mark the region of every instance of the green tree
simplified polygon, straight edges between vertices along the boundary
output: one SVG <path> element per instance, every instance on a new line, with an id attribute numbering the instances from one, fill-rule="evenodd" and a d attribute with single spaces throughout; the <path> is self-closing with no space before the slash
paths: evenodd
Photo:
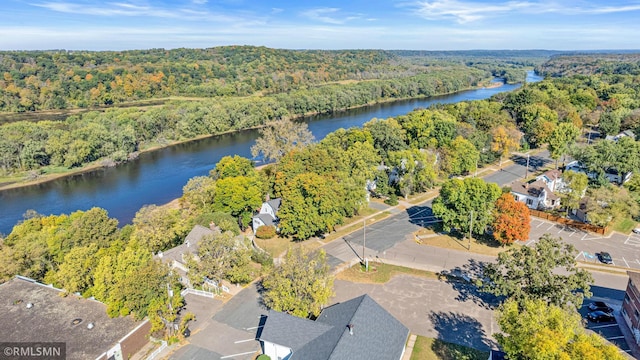
<path id="1" fill-rule="evenodd" d="M 559 158 L 567 153 L 572 143 L 574 143 L 577 138 L 580 134 L 580 129 L 569 123 L 560 123 L 553 131 L 547 139 L 549 152 L 552 159 L 556 160 L 556 169 L 558 166 L 558 162 Z"/>
<path id="2" fill-rule="evenodd" d="M 238 176 L 233 177 L 228 177 L 220 179 L 216 182 L 214 193 L 213 209 L 216 211 L 227 212 L 238 218 L 243 230 L 249 223 L 254 210 L 259 208 L 262 203 L 263 198 L 261 191 L 261 185 L 258 177 Z"/>
<path id="3" fill-rule="evenodd" d="M 433 202 L 433 214 L 443 220 L 443 227 L 446 232 L 454 228 L 464 234 L 468 234 L 472 225 L 473 227 L 472 232 L 476 234 L 483 234 L 488 226 L 493 221 L 493 211 L 496 201 L 502 193 L 499 187 L 493 183 L 488 183 L 481 179 L 477 178 L 467 178 L 463 180 L 455 179 L 451 179 L 444 182 L 440 190 L 440 195 Z"/>
<path id="4" fill-rule="evenodd" d="M 228 177 L 247 176 L 255 176 L 255 170 L 253 162 L 249 159 L 236 155 L 234 156 L 225 156 L 218 162 L 213 170 L 211 170 L 210 174 L 213 179 L 223 179 Z"/>
<path id="5" fill-rule="evenodd" d="M 262 154 L 264 161 L 277 160 L 293 149 L 306 146 L 313 142 L 314 138 L 306 123 L 298 123 L 288 120 L 278 120 L 268 124 L 260 130 L 260 137 L 256 140 L 256 144 L 251 147 L 251 152 L 252 156 L 256 157 Z"/>
<path id="6" fill-rule="evenodd" d="M 582 325 L 581 315 L 574 310 L 562 308 L 539 299 L 527 299 L 522 303 L 509 298 L 497 311 L 497 320 L 502 332 L 494 335 L 509 359 L 518 360 L 543 360 L 550 359 L 621 360 L 625 358 L 614 345 L 606 343 L 599 335 L 592 333 L 587 333 Z"/>
<path id="7" fill-rule="evenodd" d="M 542 300 L 550 304 L 569 309 L 580 308 L 584 297 L 590 297 L 590 285 L 594 280 L 588 271 L 576 267 L 576 260 L 577 251 L 572 245 L 562 243 L 561 239 L 545 234 L 533 247 L 525 246 L 508 250 L 499 254 L 497 262 L 489 264 L 484 268 L 484 274 L 487 279 L 482 289 L 497 296 L 505 296 L 513 299 L 522 305 L 528 300 Z M 554 271 L 561 268 L 564 272 L 560 275 Z"/>
<path id="8" fill-rule="evenodd" d="M 444 151 L 442 170 L 447 174 L 454 175 L 458 175 L 470 172 L 474 170 L 479 160 L 480 153 L 470 141 L 459 136 L 454 139 Z"/>
<path id="9" fill-rule="evenodd" d="M 263 300 L 268 307 L 277 311 L 286 312 L 295 316 L 306 318 L 318 316 L 322 308 L 333 295 L 333 277 L 328 266 L 324 250 L 311 253 L 307 252 L 301 247 L 295 247 L 287 252 L 284 261 L 263 279 L 262 284 L 265 290 L 263 294 Z"/>
<path id="10" fill-rule="evenodd" d="M 246 283 L 252 280 L 252 272 L 250 267 L 251 257 L 251 252 L 245 243 L 237 239 L 232 232 L 224 232 L 224 233 L 205 236 L 200 242 L 198 246 L 198 261 L 194 261 L 188 262 L 189 266 L 189 274 L 194 284 L 202 284 L 205 278 L 219 282 L 224 279 L 228 280 L 235 283 Z"/>
<path id="11" fill-rule="evenodd" d="M 563 174 L 563 181 L 566 185 L 566 189 L 561 189 L 562 204 L 567 210 L 567 215 L 570 210 L 579 209 L 580 201 L 585 194 L 588 184 L 588 178 L 586 174 L 569 171 L 565 171 Z"/>
<path id="12" fill-rule="evenodd" d="M 192 212 L 203 211 L 212 206 L 214 198 L 215 182 L 211 177 L 203 176 L 198 176 L 191 178 L 183 188 L 183 194 L 180 200 L 183 207 L 187 208 Z"/>
<path id="13" fill-rule="evenodd" d="M 398 122 L 398 121 L 392 118 L 386 120 L 378 119 L 374 119 L 364 124 L 364 128 L 370 133 L 373 139 L 373 144 L 383 159 L 386 159 L 389 152 L 407 149 L 408 147 L 406 143 L 405 131 Z"/>
<path id="14" fill-rule="evenodd" d="M 138 240 L 141 246 L 154 253 L 168 249 L 179 244 L 186 235 L 188 231 L 186 223 L 179 210 L 163 207 L 159 207 L 155 205 L 150 205 L 142 208 L 137 212 L 133 220 L 134 230 L 132 236 Z"/>
<path id="15" fill-rule="evenodd" d="M 606 135 L 617 135 L 620 131 L 621 119 L 617 112 L 607 111 L 601 114 L 598 124 L 598 127 L 601 132 Z"/>

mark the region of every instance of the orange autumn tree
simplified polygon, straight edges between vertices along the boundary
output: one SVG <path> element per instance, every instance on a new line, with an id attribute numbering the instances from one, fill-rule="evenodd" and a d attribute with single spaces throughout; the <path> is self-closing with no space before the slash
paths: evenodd
<path id="1" fill-rule="evenodd" d="M 515 201 L 513 196 L 509 193 L 504 193 L 496 202 L 494 213 L 495 217 L 493 225 L 493 235 L 496 240 L 503 245 L 508 245 L 518 240 L 522 241 L 527 239 L 530 231 L 530 211 L 524 203 Z"/>

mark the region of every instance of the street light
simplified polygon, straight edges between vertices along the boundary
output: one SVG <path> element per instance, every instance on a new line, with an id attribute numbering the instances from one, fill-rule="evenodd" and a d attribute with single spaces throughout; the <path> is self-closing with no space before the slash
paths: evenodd
<path id="1" fill-rule="evenodd" d="M 365 267 L 365 271 L 368 272 L 368 262 L 366 259 L 365 255 L 366 239 L 366 219 L 363 219 L 363 242 L 362 259 L 364 263 Z"/>

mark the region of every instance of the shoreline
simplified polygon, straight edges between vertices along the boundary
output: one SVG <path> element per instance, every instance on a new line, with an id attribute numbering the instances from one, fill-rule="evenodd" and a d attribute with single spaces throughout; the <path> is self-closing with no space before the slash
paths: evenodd
<path id="1" fill-rule="evenodd" d="M 104 159 L 100 159 L 88 164 L 82 167 L 54 174 L 43 175 L 33 180 L 25 180 L 7 183 L 0 186 L 0 191 L 12 190 L 26 187 L 35 186 L 43 184 L 64 178 L 96 171 L 102 169 L 109 168 L 101 164 Z M 476 86 L 463 89 L 459 91 L 427 96 L 408 97 L 387 99 L 356 106 L 336 110 L 331 113 L 339 113 L 345 111 L 393 102 L 437 97 L 450 95 L 472 90 L 476 90 L 484 88 L 495 88 L 504 86 L 503 82 L 491 83 L 486 87 L 480 83 Z M 155 145 L 145 149 L 138 151 L 138 155 L 163 149 L 186 143 L 237 132 L 262 128 L 267 125 L 262 125 L 243 129 L 226 131 L 221 133 L 201 135 L 193 138 L 175 141 L 169 143 L 165 145 Z M 284 117 L 283 119 L 295 121 L 306 117 L 326 114 L 330 113 L 315 112 L 311 112 L 300 115 Z M 136 160 L 135 159 L 114 165 L 116 166 Z"/>

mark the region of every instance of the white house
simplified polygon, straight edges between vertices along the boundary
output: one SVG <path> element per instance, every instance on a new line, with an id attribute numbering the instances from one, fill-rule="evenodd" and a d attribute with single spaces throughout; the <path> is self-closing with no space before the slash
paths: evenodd
<path id="1" fill-rule="evenodd" d="M 561 192 L 566 186 L 562 178 L 562 171 L 555 169 L 549 170 L 542 174 L 536 177 L 536 180 L 544 182 L 547 186 L 552 192 Z"/>
<path id="2" fill-rule="evenodd" d="M 631 177 L 633 173 L 631 172 L 625 173 L 623 174 L 613 168 L 608 168 L 604 170 L 604 174 L 606 178 L 609 182 L 618 184 L 622 184 L 628 181 Z M 586 174 L 588 178 L 593 180 L 597 178 L 598 174 L 596 172 L 592 172 L 588 171 L 586 167 L 581 163 L 577 161 L 574 161 L 567 164 L 564 171 L 569 171 L 580 172 Z"/>
<path id="3" fill-rule="evenodd" d="M 254 234 L 260 226 L 277 226 L 278 220 L 277 213 L 281 205 L 281 201 L 280 197 L 275 199 L 269 200 L 263 203 L 258 214 L 253 217 L 252 222 L 252 226 Z"/>
<path id="4" fill-rule="evenodd" d="M 530 209 L 552 209 L 560 206 L 560 199 L 547 185 L 543 180 L 536 180 L 530 183 L 524 183 L 517 181 L 511 184 L 511 192 L 513 195 L 515 200 L 526 204 Z"/>

